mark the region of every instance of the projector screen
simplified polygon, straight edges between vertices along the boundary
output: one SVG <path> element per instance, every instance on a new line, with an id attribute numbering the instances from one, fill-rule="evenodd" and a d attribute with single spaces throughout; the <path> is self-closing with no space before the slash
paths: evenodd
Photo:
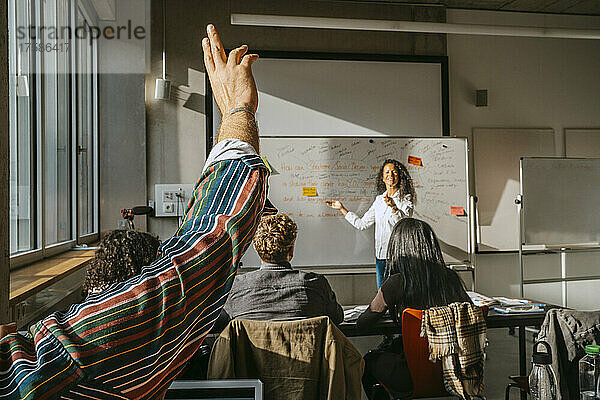
<path id="1" fill-rule="evenodd" d="M 448 134 L 448 88 L 446 57 L 424 57 L 420 58 L 381 56 L 385 61 L 374 60 L 269 58 L 261 54 L 261 58 L 252 66 L 259 93 L 259 105 L 257 117 L 261 137 L 331 137 L 335 136 L 402 137 L 437 137 Z M 209 127 L 209 138 L 216 134 L 220 121 L 220 114 L 214 102 Z M 210 91 L 206 99 L 212 101 Z"/>

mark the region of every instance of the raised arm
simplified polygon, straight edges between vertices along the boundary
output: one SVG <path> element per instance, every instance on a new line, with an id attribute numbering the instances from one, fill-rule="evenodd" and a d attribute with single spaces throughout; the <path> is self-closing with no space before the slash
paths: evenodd
<path id="1" fill-rule="evenodd" d="M 184 217 L 185 222 L 174 237 L 164 241 L 161 250 L 162 256 L 136 276 L 124 282 L 115 283 L 103 292 L 91 295 L 81 304 L 71 306 L 67 311 L 56 312 L 31 326 L 29 336 L 10 334 L 0 340 L 0 399 L 29 400 L 40 398 L 87 398 L 152 400 L 161 398 L 186 361 L 198 348 L 214 324 L 227 297 L 242 256 L 250 244 L 266 201 L 268 171 L 258 156 L 244 145 L 249 142 L 258 151 L 258 137 L 256 131 L 241 127 L 230 121 L 252 121 L 257 102 L 250 66 L 255 57 L 241 58 L 245 50 L 233 51 L 233 63 L 215 60 L 215 55 L 223 55 L 221 43 L 213 27 L 207 29 L 210 39 L 202 41 L 205 55 L 212 62 L 207 69 L 219 107 L 253 107 L 248 110 L 226 116 L 222 127 L 223 139 L 241 139 L 222 142 L 221 157 L 212 157 L 215 161 L 203 172 L 194 189 Z M 205 51 L 208 43 L 210 54 Z"/>
<path id="2" fill-rule="evenodd" d="M 205 66 L 210 80 L 215 100 L 222 115 L 222 119 L 217 142 L 227 139 L 239 139 L 252 145 L 258 154 L 259 150 L 259 142 L 258 131 L 254 116 L 258 106 L 258 95 L 251 68 L 252 64 L 259 58 L 257 54 L 246 54 L 248 49 L 247 45 L 243 45 L 231 51 L 227 58 L 221 41 L 213 25 L 207 25 L 207 36 L 202 42 Z"/>

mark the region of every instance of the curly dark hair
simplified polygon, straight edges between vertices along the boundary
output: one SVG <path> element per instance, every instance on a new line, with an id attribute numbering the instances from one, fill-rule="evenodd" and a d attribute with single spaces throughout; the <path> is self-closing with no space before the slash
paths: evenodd
<path id="1" fill-rule="evenodd" d="M 411 201 L 416 205 L 416 194 L 414 188 L 412 179 L 406 167 L 400 162 L 394 159 L 386 159 L 381 166 L 378 173 L 376 177 L 376 182 L 378 194 L 383 193 L 386 189 L 385 183 L 383 181 L 383 172 L 385 165 L 389 164 L 393 164 L 398 172 L 398 186 L 399 193 L 401 198 L 409 194 L 411 195 Z"/>
<path id="2" fill-rule="evenodd" d="M 297 234 L 297 226 L 291 218 L 283 214 L 276 214 L 262 217 L 256 231 L 253 241 L 255 249 L 263 262 L 276 263 L 286 260 L 292 247 L 294 246 Z"/>
<path id="3" fill-rule="evenodd" d="M 87 269 L 83 288 L 85 293 L 102 291 L 108 288 L 111 284 L 124 281 L 141 273 L 142 267 L 150 264 L 157 259 L 160 242 L 159 238 L 149 233 L 129 230 L 113 230 L 103 237 L 96 252 Z"/>

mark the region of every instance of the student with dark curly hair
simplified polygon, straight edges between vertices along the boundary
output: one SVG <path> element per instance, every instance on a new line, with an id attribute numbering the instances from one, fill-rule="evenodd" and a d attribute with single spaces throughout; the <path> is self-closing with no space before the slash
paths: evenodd
<path id="1" fill-rule="evenodd" d="M 256 231 L 253 241 L 254 247 L 262 261 L 260 269 L 236 276 L 228 299 L 223 310 L 230 319 L 240 318 L 258 320 L 288 320 L 321 316 L 328 316 L 335 324 L 343 322 L 343 310 L 336 300 L 335 294 L 324 276 L 311 272 L 306 272 L 293 269 L 290 263 L 294 253 L 294 247 L 297 234 L 297 226 L 291 218 L 283 214 L 263 217 Z"/>
<path id="2" fill-rule="evenodd" d="M 98 293 L 107 289 L 111 284 L 121 282 L 140 274 L 143 266 L 149 265 L 157 259 L 160 242 L 159 238 L 149 233 L 129 230 L 114 230 L 105 235 L 100 242 L 97 250 L 87 269 L 83 288 L 85 293 Z"/>
<path id="3" fill-rule="evenodd" d="M 375 224 L 375 248 L 377 291 L 381 286 L 385 279 L 386 254 L 390 235 L 395 224 L 403 218 L 412 216 L 413 208 L 416 198 L 412 180 L 405 166 L 399 161 L 392 159 L 386 159 L 381 166 L 376 178 L 377 189 L 379 194 L 362 218 L 347 210 L 339 200 L 334 200 L 326 202 L 330 207 L 341 211 L 349 223 L 359 230 L 364 230 Z"/>

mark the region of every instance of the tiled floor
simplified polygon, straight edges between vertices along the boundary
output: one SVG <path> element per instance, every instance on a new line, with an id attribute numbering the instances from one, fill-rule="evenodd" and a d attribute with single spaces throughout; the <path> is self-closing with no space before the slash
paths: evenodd
<path id="1" fill-rule="evenodd" d="M 486 397 L 489 400 L 504 400 L 505 392 L 509 375 L 518 375 L 518 337 L 509 335 L 508 329 L 493 329 L 488 332 L 488 340 L 489 344 L 486 353 L 485 373 Z M 364 354 L 370 349 L 374 347 L 381 342 L 381 337 L 358 337 L 351 339 L 355 346 Z M 533 344 L 532 333 L 527 333 L 527 355 L 529 369 L 531 365 L 531 351 Z M 516 390 L 512 391 L 511 399 L 518 399 L 519 397 Z M 363 400 L 367 399 L 363 392 Z M 437 399 L 453 399 L 451 397 Z"/>

